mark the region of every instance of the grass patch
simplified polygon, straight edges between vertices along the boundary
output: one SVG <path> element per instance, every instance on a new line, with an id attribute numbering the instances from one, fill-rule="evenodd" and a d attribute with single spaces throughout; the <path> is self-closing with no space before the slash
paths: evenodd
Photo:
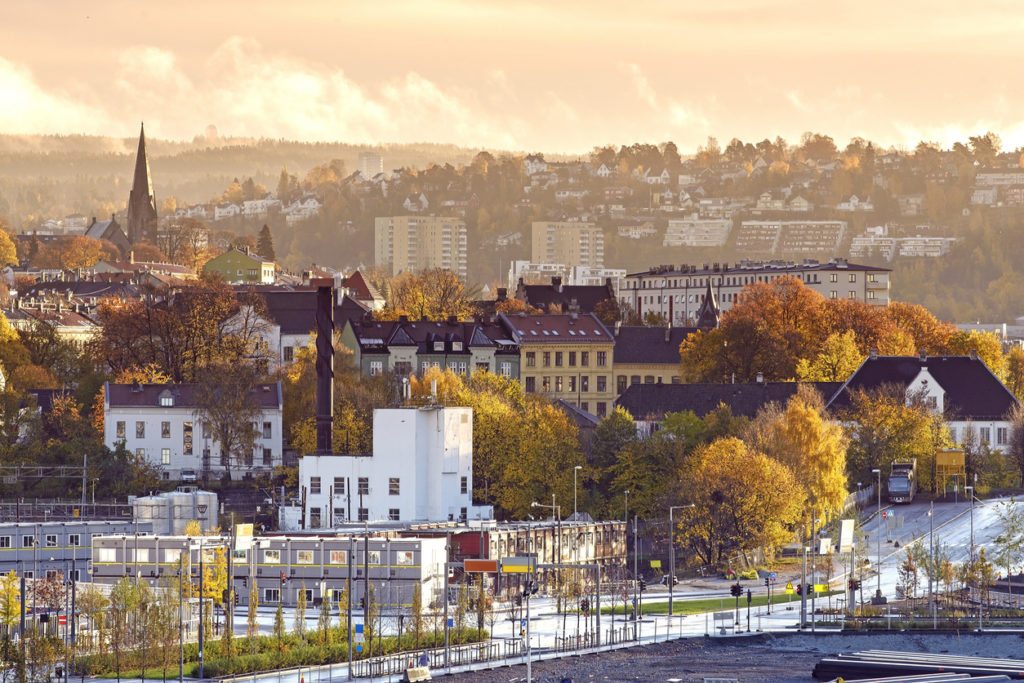
<path id="1" fill-rule="evenodd" d="M 144 676 L 140 670 L 131 670 L 121 671 L 121 679 L 137 679 L 164 680 L 163 668 L 148 668 Z M 198 662 L 186 662 L 183 671 L 183 676 L 187 678 L 194 678 L 198 677 Z M 167 681 L 177 680 L 178 676 L 178 666 L 176 661 L 173 666 L 168 668 L 166 678 Z M 107 679 L 114 679 L 118 677 L 112 673 L 108 673 L 97 677 Z"/>
<path id="2" fill-rule="evenodd" d="M 673 614 L 680 615 L 698 614 L 708 612 L 735 609 L 736 598 L 730 596 L 722 598 L 709 598 L 694 600 L 675 599 L 673 607 Z M 668 600 L 649 602 L 645 601 L 642 606 L 643 615 L 668 614 Z M 790 596 L 784 595 L 772 595 L 772 605 L 780 605 L 791 604 L 797 607 L 800 603 L 800 596 L 794 594 Z M 614 607 L 605 607 L 601 609 L 602 614 L 611 614 L 620 615 L 633 613 L 630 605 L 624 608 L 621 604 Z M 767 594 L 752 597 L 751 607 L 762 607 L 768 604 Z M 830 595 L 843 595 L 843 591 L 833 591 L 829 593 L 818 593 L 818 601 L 826 598 Z M 747 603 L 745 595 L 739 599 L 740 609 L 746 609 Z"/>

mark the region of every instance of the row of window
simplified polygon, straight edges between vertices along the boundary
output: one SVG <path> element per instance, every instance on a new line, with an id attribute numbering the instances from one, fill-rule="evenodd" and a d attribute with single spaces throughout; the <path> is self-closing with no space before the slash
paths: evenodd
<path id="1" fill-rule="evenodd" d="M 808 284 L 819 284 L 818 274 L 787 273 L 783 274 L 751 276 L 719 277 L 715 283 L 715 278 L 695 278 L 692 283 L 688 280 L 677 279 L 669 280 L 662 280 L 660 286 L 653 280 L 641 280 L 639 288 L 634 280 L 631 288 L 628 284 L 626 289 L 646 289 L 692 287 L 706 287 L 709 281 L 714 286 L 743 286 L 759 282 L 770 282 L 784 275 L 789 275 L 797 278 Z M 877 273 L 867 273 L 865 277 L 867 282 L 877 282 Z M 829 273 L 829 282 L 836 284 L 839 280 L 839 273 Z M 858 281 L 856 273 L 847 273 L 848 281 L 854 283 Z"/>
<path id="2" fill-rule="evenodd" d="M 193 423 L 189 421 L 183 423 L 183 441 L 187 447 L 186 454 L 191 454 L 193 431 Z M 272 438 L 272 422 L 263 422 L 260 430 L 258 424 L 254 422 L 254 427 L 264 439 Z M 140 439 L 146 438 L 146 420 L 135 421 L 135 438 Z M 168 439 L 172 438 L 171 421 L 160 421 L 160 428 L 161 438 Z M 116 439 L 125 439 L 127 431 L 125 421 L 116 421 Z M 202 423 L 203 438 L 211 438 L 211 432 L 208 423 Z"/>
<path id="3" fill-rule="evenodd" d="M 333 477 L 333 496 L 345 496 L 346 486 L 346 477 Z M 401 495 L 400 477 L 388 477 L 388 494 L 396 496 Z M 358 477 L 356 495 L 370 495 L 369 477 Z M 309 495 L 318 495 L 322 493 L 322 477 L 314 476 L 310 478 Z M 461 476 L 460 481 L 460 494 L 468 494 L 469 481 L 467 476 Z"/>
<path id="4" fill-rule="evenodd" d="M 990 427 L 981 427 L 977 429 L 978 441 L 982 444 L 991 444 L 992 431 Z M 1004 445 L 1008 444 L 1008 428 L 1004 427 L 996 427 L 996 445 Z M 954 427 L 950 427 L 951 440 L 957 444 L 957 429 Z M 967 438 L 967 427 L 961 435 L 963 438 Z"/>
<path id="5" fill-rule="evenodd" d="M 466 376 L 470 375 L 467 361 L 449 361 L 446 368 L 454 373 Z M 369 365 L 369 376 L 382 376 L 385 370 L 383 360 L 370 360 Z M 395 362 L 394 371 L 397 376 L 407 376 L 411 374 L 413 369 L 412 364 L 408 362 Z M 499 374 L 504 377 L 512 377 L 512 362 L 502 362 L 498 364 Z M 430 367 L 441 368 L 440 362 L 421 361 L 421 371 L 425 373 Z M 476 370 L 490 371 L 490 364 L 485 362 L 476 363 Z"/>
<path id="6" fill-rule="evenodd" d="M 172 449 L 165 447 L 160 449 L 160 464 L 166 466 L 171 464 Z M 262 466 L 273 466 L 273 452 L 271 448 L 262 448 Z M 244 454 L 242 458 L 242 464 L 249 466 L 254 465 L 255 459 L 254 454 L 250 452 Z M 221 450 L 220 457 L 220 465 L 226 467 L 231 466 L 228 452 Z M 148 460 L 148 451 L 145 447 L 140 447 L 135 450 L 137 456 Z M 194 455 L 192 450 L 190 442 L 187 448 L 183 449 L 183 455 Z M 210 459 L 210 449 L 206 448 L 203 452 L 203 459 Z M 259 447 L 255 447 L 254 450 L 259 451 Z"/>
<path id="7" fill-rule="evenodd" d="M 848 299 L 857 299 L 858 297 L 857 291 L 852 290 L 848 290 Z M 831 290 L 829 296 L 830 299 L 838 299 L 839 297 L 837 290 Z M 876 295 L 875 291 L 871 290 L 867 292 L 867 299 L 875 299 Z"/>
<path id="8" fill-rule="evenodd" d="M 564 377 L 560 376 L 541 376 L 540 391 L 561 393 L 565 390 L 571 393 L 590 391 L 590 375 L 571 375 Z M 608 377 L 604 375 L 597 375 L 596 380 L 596 391 L 602 393 L 607 391 Z M 537 377 L 525 377 L 525 391 L 529 393 L 537 392 Z"/>
<path id="9" fill-rule="evenodd" d="M 553 358 L 555 367 L 561 367 L 566 364 L 569 367 L 577 367 L 577 351 L 571 351 L 565 352 L 559 351 L 553 352 L 545 351 L 542 354 L 542 367 L 551 367 Z M 579 351 L 579 367 L 589 367 L 590 363 L 590 351 Z M 598 351 L 596 354 L 596 366 L 603 367 L 607 366 L 607 351 Z M 537 353 L 531 351 L 526 353 L 525 358 L 527 367 L 536 367 L 537 363 Z"/>
<path id="10" fill-rule="evenodd" d="M 51 548 L 58 547 L 59 539 L 58 535 L 54 534 L 49 534 L 44 536 L 44 547 Z M 81 534 L 68 534 L 67 546 L 72 547 L 82 547 Z M 26 548 L 34 547 L 36 542 L 34 535 L 25 535 L 21 537 L 21 547 Z M 11 536 L 0 536 L 0 549 L 8 549 L 13 547 Z M 100 535 L 94 533 L 94 537 Z"/>

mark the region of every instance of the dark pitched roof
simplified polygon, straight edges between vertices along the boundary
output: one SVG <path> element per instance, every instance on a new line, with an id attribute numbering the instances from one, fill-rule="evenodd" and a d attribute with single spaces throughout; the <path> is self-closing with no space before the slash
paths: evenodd
<path id="1" fill-rule="evenodd" d="M 195 392 L 197 385 L 184 383 L 178 384 L 121 384 L 108 382 L 105 386 L 105 400 L 110 407 L 160 407 L 160 396 L 169 391 L 174 399 L 174 407 L 196 407 Z M 280 382 L 259 383 L 251 393 L 255 395 L 262 408 L 281 408 L 282 398 Z"/>
<path id="2" fill-rule="evenodd" d="M 678 366 L 680 362 L 679 346 L 689 333 L 695 332 L 697 328 L 683 327 L 666 328 L 639 326 L 620 326 L 616 332 L 616 339 L 613 362 L 638 364 L 645 363 Z"/>
<path id="3" fill-rule="evenodd" d="M 262 288 L 255 290 L 265 299 L 268 315 L 281 329 L 281 334 L 303 334 L 315 330 L 316 290 L 312 288 L 296 289 L 276 289 Z M 336 330 L 341 330 L 347 320 L 359 320 L 369 313 L 368 309 L 357 301 L 346 295 L 334 310 L 334 322 Z"/>
<path id="4" fill-rule="evenodd" d="M 361 348 L 376 352 L 390 346 L 416 346 L 419 354 L 441 353 L 435 350 L 435 343 L 444 343 L 444 353 L 463 353 L 469 355 L 470 347 L 495 346 L 498 352 L 519 352 L 503 326 L 494 323 L 473 321 L 412 321 L 405 319 L 389 321 L 378 321 L 366 318 L 350 321 L 352 329 Z M 462 343 L 462 350 L 456 350 L 453 343 Z"/>
<path id="5" fill-rule="evenodd" d="M 764 382 L 758 383 L 723 384 L 636 384 L 629 386 L 615 404 L 624 408 L 637 420 L 660 419 L 667 413 L 688 410 L 701 417 L 713 411 L 721 404 L 727 405 L 735 416 L 754 417 L 761 407 L 771 402 L 784 403 L 797 392 L 799 384 L 795 382 Z M 811 384 L 826 398 L 833 395 L 842 383 L 823 382 Z"/>
<path id="6" fill-rule="evenodd" d="M 552 304 L 559 306 L 563 312 L 575 311 L 582 313 L 592 313 L 596 305 L 602 301 L 615 298 L 614 291 L 610 284 L 600 285 L 564 285 L 557 282 L 546 285 L 531 285 L 520 283 L 514 296 L 530 305 L 547 312 Z"/>
<path id="7" fill-rule="evenodd" d="M 860 389 L 872 390 L 888 383 L 905 389 L 925 370 L 945 391 L 944 414 L 949 420 L 1001 420 L 1018 404 L 1017 399 L 980 359 L 968 356 L 878 356 L 867 358 L 848 380 L 833 395 L 828 404 L 829 410 L 841 410 L 850 406 L 851 392 Z"/>
<path id="8" fill-rule="evenodd" d="M 601 420 L 600 418 L 578 407 L 573 403 L 560 399 L 554 400 L 554 406 L 565 413 L 576 425 L 580 429 L 592 429 L 597 427 Z"/>
<path id="9" fill-rule="evenodd" d="M 579 315 L 566 313 L 564 314 L 545 314 L 529 316 L 521 315 L 508 316 L 502 313 L 499 318 L 515 342 L 520 344 L 545 343 L 614 342 L 614 337 L 593 313 Z"/>

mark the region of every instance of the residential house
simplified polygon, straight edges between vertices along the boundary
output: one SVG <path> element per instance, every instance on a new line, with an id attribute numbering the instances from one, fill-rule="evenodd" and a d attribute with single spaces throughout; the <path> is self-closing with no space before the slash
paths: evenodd
<path id="1" fill-rule="evenodd" d="M 733 224 L 732 220 L 727 218 L 715 219 L 700 219 L 696 213 L 687 218 L 681 219 L 670 219 L 663 241 L 663 246 L 716 247 L 724 246 L 732 230 Z"/>
<path id="2" fill-rule="evenodd" d="M 243 251 L 233 248 L 207 262 L 203 267 L 204 272 L 211 272 L 220 274 L 226 282 L 234 284 L 244 284 L 248 283 L 269 284 L 274 283 L 276 272 L 276 263 L 264 259 L 247 248 Z"/>
<path id="3" fill-rule="evenodd" d="M 635 384 L 676 383 L 681 382 L 680 369 L 680 345 L 696 328 L 682 327 L 619 326 L 614 330 L 615 338 L 615 346 L 613 368 L 615 378 L 616 394 L 621 396 L 628 386 Z"/>
<path id="4" fill-rule="evenodd" d="M 616 293 L 611 280 L 606 280 L 603 285 L 564 285 L 562 277 L 553 276 L 550 284 L 526 284 L 521 277 L 515 291 L 514 297 L 532 307 L 548 312 L 577 313 L 592 313 L 597 305 L 603 301 L 615 299 Z"/>
<path id="5" fill-rule="evenodd" d="M 543 394 L 552 399 L 563 399 L 586 411 L 601 417 L 606 415 L 614 399 L 613 370 L 614 336 L 593 314 L 562 313 L 529 316 L 500 314 L 499 321 L 521 353 L 520 376 L 526 392 Z"/>
<path id="6" fill-rule="evenodd" d="M 250 399 L 258 408 L 258 415 L 254 421 L 255 447 L 249 452 L 223 453 L 210 420 L 199 406 L 198 393 L 199 387 L 195 384 L 121 384 L 107 382 L 104 386 L 104 445 L 114 449 L 120 444 L 158 469 L 165 480 L 206 478 L 227 473 L 234 478 L 248 477 L 257 472 L 269 473 L 282 462 L 282 416 L 283 402 L 280 382 L 257 384 L 250 393 Z"/>
<path id="7" fill-rule="evenodd" d="M 242 214 L 242 207 L 233 203 L 220 203 L 214 206 L 214 221 L 218 221 L 238 216 Z"/>
<path id="8" fill-rule="evenodd" d="M 869 197 L 863 199 L 852 193 L 851 195 L 837 204 L 836 211 L 855 212 L 867 212 L 874 211 L 874 207 L 873 203 Z"/>
<path id="9" fill-rule="evenodd" d="M 117 221 L 116 216 L 112 214 L 110 221 L 97 221 L 96 217 L 92 217 L 92 221 L 86 229 L 85 236 L 97 240 L 106 240 L 112 243 L 116 246 L 123 256 L 127 256 L 131 246 L 130 242 L 127 235 Z"/>
<path id="10" fill-rule="evenodd" d="M 998 195 L 999 187 L 996 185 L 978 185 L 971 189 L 970 203 L 973 205 L 984 205 L 991 206 L 996 204 L 998 200 Z"/>

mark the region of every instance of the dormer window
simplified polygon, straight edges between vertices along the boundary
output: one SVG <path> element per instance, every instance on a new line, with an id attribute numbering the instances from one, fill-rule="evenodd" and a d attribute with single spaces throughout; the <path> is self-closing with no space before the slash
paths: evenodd
<path id="1" fill-rule="evenodd" d="M 162 407 L 173 407 L 174 403 L 173 395 L 169 391 L 165 391 L 159 395 L 159 405 Z"/>
<path id="2" fill-rule="evenodd" d="M 463 342 L 459 341 L 453 341 L 452 344 L 452 350 L 460 352 L 463 351 Z"/>
<path id="3" fill-rule="evenodd" d="M 443 352 L 444 350 L 444 342 L 442 341 L 435 341 L 433 345 L 433 350 L 436 352 Z"/>

